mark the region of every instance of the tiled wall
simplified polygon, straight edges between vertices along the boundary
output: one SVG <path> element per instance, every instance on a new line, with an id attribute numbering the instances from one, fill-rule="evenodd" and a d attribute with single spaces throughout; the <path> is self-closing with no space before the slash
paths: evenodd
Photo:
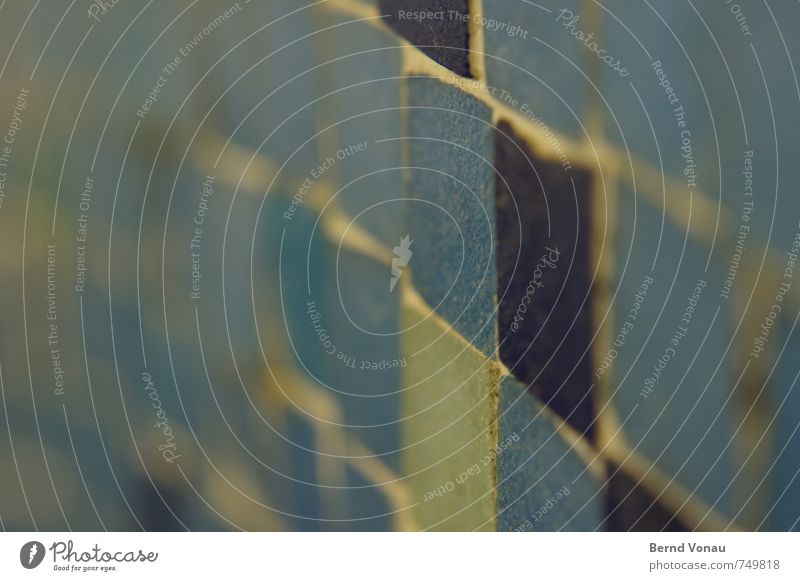
<path id="1" fill-rule="evenodd" d="M 799 516 L 795 322 L 799 302 L 791 289 L 763 354 L 749 356 L 771 306 L 798 226 L 798 201 L 790 192 L 798 144 L 788 120 L 797 103 L 787 72 L 797 42 L 775 35 L 776 22 L 798 15 L 793 8 L 748 6 L 753 34 L 745 41 L 725 4 L 490 0 L 201 2 L 159 2 L 157 7 L 119 3 L 97 23 L 80 11 L 61 16 L 11 1 L 0 30 L 23 30 L 4 75 L 33 90 L 8 196 L 0 210 L 0 244 L 27 252 L 4 253 L 4 271 L 24 274 L 3 279 L 1 351 L 4 401 L 0 517 L 5 529 L 514 530 L 797 529 Z M 54 396 L 45 324 L 46 247 L 58 245 L 57 284 L 67 394 Z M 754 150 L 758 195 L 745 250 L 729 299 L 721 296 L 742 214 L 744 151 Z M 89 174 L 93 179 L 86 291 L 73 290 L 79 197 Z M 684 111 L 698 180 L 692 181 L 674 108 L 653 69 L 660 60 Z M 147 379 L 154 381 L 180 460 L 164 462 Z M 136 114 L 164 66 L 195 40 L 147 114 Z M 580 28 L 625 65 L 628 76 L 607 66 L 570 32 Z M 192 278 L 192 241 L 200 200 L 206 203 L 200 246 L 201 278 Z M 422 21 L 400 16 L 419 10 L 445 11 L 447 18 Z M 649 380 L 669 346 L 675 347 L 655 382 Z M 406 235 L 413 255 L 400 265 Z M 680 322 L 690 304 L 691 323 Z"/>

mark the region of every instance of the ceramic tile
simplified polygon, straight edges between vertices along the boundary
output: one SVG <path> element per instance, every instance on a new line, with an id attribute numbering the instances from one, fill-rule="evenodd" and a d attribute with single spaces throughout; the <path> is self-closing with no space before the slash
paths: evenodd
<path id="1" fill-rule="evenodd" d="M 412 44 L 416 46 L 436 62 L 462 76 L 470 76 L 468 45 L 468 25 L 469 13 L 467 0 L 380 0 L 378 4 L 382 14 L 386 15 L 386 22 Z"/>
<path id="2" fill-rule="evenodd" d="M 411 310 L 404 310 L 402 321 L 407 330 L 402 337 L 402 351 L 409 361 L 403 375 L 402 432 L 404 447 L 404 471 L 413 500 L 419 503 L 414 512 L 420 527 L 427 530 L 494 530 L 496 526 L 493 498 L 494 477 L 492 466 L 481 466 L 481 461 L 494 447 L 491 424 L 495 404 L 492 395 L 494 378 L 489 362 L 476 354 L 460 340 L 444 332 L 442 327 Z"/>
<path id="3" fill-rule="evenodd" d="M 493 355 L 496 349 L 495 274 L 494 234 L 495 230 L 492 155 L 492 129 L 487 108 L 476 100 L 434 79 L 413 77 L 409 82 L 411 110 L 409 117 L 408 139 L 410 174 L 410 196 L 408 221 L 412 255 L 410 262 L 413 283 L 428 303 L 460 333 L 486 354 Z"/>
<path id="4" fill-rule="evenodd" d="M 565 441 L 554 423 L 553 418 L 527 389 L 524 385 L 511 378 L 505 378 L 500 386 L 498 445 L 493 455 L 496 459 L 498 531 L 553 531 L 560 530 L 591 531 L 600 529 L 603 516 L 603 498 L 602 483 L 592 473 L 573 447 Z"/>
<path id="5" fill-rule="evenodd" d="M 730 514 L 734 458 L 732 439 L 735 402 L 731 394 L 732 350 L 727 349 L 731 335 L 729 305 L 719 296 L 725 277 L 713 263 L 708 266 L 708 248 L 698 244 L 666 220 L 662 228 L 651 225 L 661 223 L 661 213 L 625 191 L 620 199 L 618 245 L 625 249 L 618 260 L 613 351 L 600 355 L 600 362 L 608 357 L 612 364 L 601 372 L 610 380 L 613 405 L 630 445 L 723 514 Z"/>
<path id="6" fill-rule="evenodd" d="M 591 235 L 590 178 L 586 171 L 566 170 L 559 164 L 540 160 L 506 122 L 497 128 L 495 157 L 497 169 L 498 284 L 500 348 L 500 359 L 548 405 L 579 431 L 591 437 L 593 429 L 594 407 L 591 373 L 590 349 L 592 344 L 591 313 L 592 302 L 589 240 Z"/>
<path id="7" fill-rule="evenodd" d="M 591 84 L 592 72 L 584 46 L 564 28 L 575 16 L 586 19 L 579 2 L 573 0 L 558 3 L 551 1 L 533 3 L 501 0 L 485 0 L 483 9 L 486 22 L 484 26 L 487 77 L 496 97 L 530 119 L 532 123 L 574 137 L 581 137 L 585 131 L 587 103 L 591 94 L 596 91 Z"/>

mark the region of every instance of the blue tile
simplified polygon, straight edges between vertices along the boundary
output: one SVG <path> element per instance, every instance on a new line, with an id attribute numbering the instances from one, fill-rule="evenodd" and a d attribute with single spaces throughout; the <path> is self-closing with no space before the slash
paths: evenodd
<path id="1" fill-rule="evenodd" d="M 770 489 L 767 520 L 763 528 L 777 531 L 800 530 L 800 444 L 800 388 L 797 380 L 800 369 L 794 356 L 798 348 L 797 329 L 792 329 L 793 321 L 787 318 L 781 320 L 774 340 L 774 347 L 777 352 L 784 351 L 778 360 L 774 377 L 768 386 L 771 405 L 770 420 L 774 419 L 774 455 L 766 465 L 772 465 L 769 475 Z"/>
<path id="2" fill-rule="evenodd" d="M 551 1 L 534 3 L 500 0 L 485 0 L 484 5 L 484 16 L 487 22 L 484 27 L 487 77 L 489 86 L 493 88 L 497 97 L 535 122 L 541 121 L 552 129 L 576 137 L 582 135 L 585 130 L 581 125 L 589 96 L 594 90 L 586 76 L 587 52 L 580 41 L 571 36 L 562 24 L 576 16 L 583 17 L 580 7 L 581 3 L 575 0 L 557 3 Z"/>
<path id="3" fill-rule="evenodd" d="M 268 230 L 269 238 L 267 244 L 270 263 L 277 273 L 281 313 L 278 314 L 278 332 L 287 338 L 293 354 L 302 370 L 318 380 L 324 377 L 328 357 L 325 351 L 327 339 L 321 340 L 310 320 L 308 311 L 313 281 L 326 280 L 331 268 L 329 250 L 320 227 L 315 230 L 316 215 L 302 207 L 289 222 L 284 221 L 281 214 L 275 214 L 270 224 L 275 224 L 274 230 Z M 275 204 L 287 205 L 276 200 Z"/>
<path id="4" fill-rule="evenodd" d="M 558 432 L 553 422 L 553 418 L 523 384 L 507 376 L 500 385 L 498 446 L 496 450 L 498 531 L 554 531 L 558 530 L 587 531 L 597 530 L 601 527 L 603 504 L 602 485 L 588 469 L 584 462 Z"/>
<path id="5" fill-rule="evenodd" d="M 592 312 L 591 231 L 592 181 L 589 172 L 575 168 L 568 170 L 560 163 L 540 159 L 508 123 L 500 122 L 497 127 L 495 162 L 499 174 L 496 181 L 497 201 L 496 209 L 498 234 L 497 253 L 500 357 L 504 364 L 550 407 L 588 439 L 593 437 L 595 404 L 591 378 Z"/>
<path id="6" fill-rule="evenodd" d="M 694 5 L 670 2 L 634 3 L 612 0 L 603 4 L 609 10 L 604 15 L 604 39 L 614 51 L 624 54 L 631 71 L 628 79 L 605 73 L 603 85 L 609 108 L 606 123 L 610 139 L 622 146 L 624 137 L 631 152 L 658 166 L 660 153 L 664 166 L 672 176 L 683 179 L 686 160 L 681 157 L 682 130 L 689 131 L 700 188 L 738 215 L 741 204 L 743 157 L 746 150 L 755 151 L 756 187 L 760 195 L 751 226 L 764 241 L 768 234 L 777 183 L 774 175 L 776 166 L 775 133 L 780 151 L 791 157 L 798 144 L 796 134 L 781 122 L 797 101 L 796 89 L 790 75 L 788 56 L 798 53 L 788 36 L 788 55 L 771 17 L 771 10 L 779 21 L 796 18 L 799 7 L 787 4 L 768 9 L 749 3 L 705 3 Z M 781 183 L 793 183 L 796 169 L 788 164 L 780 164 Z M 684 127 L 680 127 L 674 110 L 682 106 L 686 114 Z M 741 29 L 734 14 L 735 9 L 740 9 L 748 28 Z M 786 217 L 779 212 L 776 218 L 791 229 L 795 226 Z M 635 87 L 643 103 L 639 101 L 630 84 Z M 793 202 L 782 200 L 788 209 Z"/>
<path id="7" fill-rule="evenodd" d="M 609 476 L 606 484 L 607 502 L 605 529 L 611 532 L 685 532 L 691 529 L 678 520 L 677 516 L 659 502 L 664 496 L 657 498 L 648 492 L 642 484 L 640 478 L 627 474 L 624 470 L 612 464 L 608 468 Z"/>
<path id="8" fill-rule="evenodd" d="M 336 397 L 343 409 L 347 431 L 367 444 L 379 460 L 397 469 L 399 465 L 400 437 L 400 376 L 407 363 L 399 351 L 399 292 L 389 292 L 390 268 L 367 257 L 341 249 L 337 261 L 335 274 L 324 280 L 315 280 L 312 290 L 316 323 L 329 331 L 332 345 L 325 353 L 327 389 Z"/>
<path id="9" fill-rule="evenodd" d="M 494 465 L 490 453 L 495 443 L 496 400 L 493 396 L 496 390 L 497 372 L 491 361 L 471 348 L 453 332 L 446 332 L 441 322 L 404 301 L 402 321 L 406 330 L 401 337 L 403 354 L 408 357 L 408 366 L 403 371 L 402 415 L 403 461 L 403 484 L 407 486 L 417 526 L 423 530 L 496 530 L 495 481 Z"/>
<path id="10" fill-rule="evenodd" d="M 605 4 L 608 11 L 603 14 L 603 40 L 610 54 L 619 55 L 630 73 L 624 77 L 602 67 L 604 95 L 607 100 L 606 123 L 608 136 L 613 142 L 658 166 L 660 156 L 666 170 L 678 177 L 686 165 L 680 147 L 690 143 L 698 175 L 702 175 L 704 188 L 713 192 L 717 163 L 712 122 L 704 91 L 714 85 L 701 76 L 702 88 L 694 71 L 705 70 L 721 85 L 724 79 L 723 63 L 712 52 L 713 46 L 701 21 L 694 15 L 689 6 L 662 2 L 656 10 L 647 4 L 612 1 Z M 727 87 L 714 102 L 713 114 L 721 116 L 732 101 Z M 643 103 L 639 103 L 637 92 Z"/>
<path id="11" fill-rule="evenodd" d="M 800 17 L 800 6 L 788 2 L 769 6 L 784 35 L 776 35 L 775 26 L 767 10 L 748 8 L 747 17 L 751 22 L 760 64 L 764 71 L 766 83 L 761 79 L 761 72 L 743 73 L 738 77 L 746 80 L 741 83 L 747 88 L 747 114 L 755 117 L 747 124 L 756 157 L 757 183 L 765 198 L 757 219 L 762 226 L 760 232 L 761 239 L 767 241 L 766 233 L 772 232 L 772 243 L 784 250 L 788 250 L 797 227 L 800 200 L 792 193 L 800 175 L 800 165 L 790 162 L 800 156 L 800 136 L 786 120 L 791 119 L 799 98 L 790 66 L 800 57 L 800 45 L 795 35 L 786 34 L 786 25 Z M 766 98 L 768 106 L 763 106 Z"/>
<path id="12" fill-rule="evenodd" d="M 725 352 L 731 336 L 731 306 L 719 297 L 725 276 L 713 262 L 706 271 L 709 249 L 693 240 L 667 220 L 661 232 L 661 213 L 625 190 L 620 199 L 618 242 L 623 251 L 617 261 L 614 359 L 609 372 L 613 407 L 624 426 L 623 432 L 632 447 L 721 513 L 730 515 L 734 464 L 732 438 L 735 402 L 731 397 L 732 350 Z M 609 354 L 599 354 L 600 360 Z"/>
<path id="13" fill-rule="evenodd" d="M 352 487 L 348 492 L 350 509 L 349 520 L 344 528 L 351 531 L 393 531 L 393 518 L 392 509 L 377 483 L 368 481 L 357 471 L 349 466 L 348 471 L 348 485 Z"/>
<path id="14" fill-rule="evenodd" d="M 226 95 L 213 112 L 215 122 L 225 135 L 244 145 L 273 157 L 282 165 L 286 161 L 288 170 L 303 174 L 317 166 L 317 155 L 313 138 L 317 130 L 317 119 L 314 102 L 317 90 L 313 67 L 317 64 L 312 35 L 316 32 L 311 16 L 311 10 L 288 0 L 267 3 L 253 3 L 243 7 L 244 19 L 237 21 L 235 26 L 222 27 L 213 39 L 219 43 L 220 56 L 225 55 L 224 60 L 214 72 L 215 94 Z"/>
<path id="15" fill-rule="evenodd" d="M 292 413 L 289 418 L 287 438 L 291 443 L 292 483 L 294 504 L 285 511 L 297 517 L 294 523 L 298 530 L 305 531 L 316 531 L 321 529 L 321 522 L 320 493 L 317 484 L 316 456 L 313 451 L 315 447 L 313 430 L 306 416 Z"/>
<path id="16" fill-rule="evenodd" d="M 497 321 L 494 300 L 496 277 L 494 242 L 495 238 L 493 144 L 489 109 L 475 99 L 437 80 L 418 76 L 409 80 L 410 103 L 408 139 L 410 174 L 409 230 L 413 254 L 410 263 L 414 285 L 429 304 L 470 342 L 489 355 L 494 355 L 497 343 Z"/>
<path id="17" fill-rule="evenodd" d="M 354 17 L 340 16 L 334 11 L 321 8 L 317 17 L 321 26 L 334 27 L 315 38 L 315 47 L 330 59 L 315 73 L 319 79 L 320 112 L 322 133 L 318 141 L 321 158 L 333 160 L 333 165 L 323 176 L 341 189 L 338 196 L 341 205 L 357 224 L 388 246 L 395 246 L 403 234 L 406 205 L 404 201 L 401 118 L 401 54 L 397 39 L 375 26 L 353 21 Z"/>
<path id="18" fill-rule="evenodd" d="M 341 249 L 318 228 L 312 238 L 313 216 L 305 215 L 286 228 L 286 254 L 281 274 L 284 306 L 294 349 L 299 364 L 320 387 L 336 398 L 342 409 L 347 430 L 364 440 L 384 462 L 396 465 L 399 446 L 398 400 L 402 360 L 399 353 L 398 340 L 399 292 L 390 292 L 391 267 L 346 249 Z M 306 251 L 310 267 L 306 271 Z"/>

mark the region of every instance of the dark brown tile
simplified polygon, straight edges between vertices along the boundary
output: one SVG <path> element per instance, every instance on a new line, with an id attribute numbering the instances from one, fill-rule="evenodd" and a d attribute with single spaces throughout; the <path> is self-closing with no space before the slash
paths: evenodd
<path id="1" fill-rule="evenodd" d="M 470 77 L 468 42 L 468 20 L 469 14 L 467 0 L 380 0 L 379 5 L 381 12 L 390 26 L 438 63 L 461 76 Z"/>
<path id="2" fill-rule="evenodd" d="M 502 361 L 548 405 L 578 430 L 591 438 L 594 415 L 593 410 L 590 351 L 592 336 L 590 309 L 590 177 L 588 172 L 568 169 L 563 164 L 540 160 L 506 122 L 500 122 L 496 133 L 495 162 L 498 173 L 496 179 L 496 202 L 500 357 Z"/>

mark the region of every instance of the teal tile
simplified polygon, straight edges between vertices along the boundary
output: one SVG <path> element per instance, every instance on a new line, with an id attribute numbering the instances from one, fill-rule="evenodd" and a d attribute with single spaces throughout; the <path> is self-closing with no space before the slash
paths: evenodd
<path id="1" fill-rule="evenodd" d="M 234 25 L 222 27 L 214 37 L 218 52 L 224 59 L 215 69 L 209 82 L 216 85 L 211 91 L 224 98 L 212 111 L 214 122 L 226 136 L 243 145 L 273 158 L 290 173 L 304 174 L 319 166 L 313 138 L 317 130 L 316 100 L 318 93 L 313 68 L 317 63 L 313 37 L 317 30 L 313 24 L 311 10 L 298 3 L 282 0 L 268 4 L 254 3 L 243 6 L 245 17 Z"/>
<path id="2" fill-rule="evenodd" d="M 688 194 L 701 190 L 732 217 L 731 230 L 719 229 L 720 240 L 734 238 L 746 199 L 746 157 L 750 151 L 755 195 L 747 200 L 756 204 L 749 217 L 748 244 L 767 241 L 776 225 L 785 232 L 796 229 L 790 217 L 795 202 L 792 196 L 780 195 L 778 188 L 795 181 L 797 168 L 779 163 L 778 152 L 790 156 L 798 147 L 797 135 L 779 120 L 787 118 L 797 98 L 794 82 L 790 80 L 788 57 L 767 8 L 745 3 L 704 3 L 696 6 L 671 2 L 633 3 L 614 0 L 605 3 L 603 38 L 611 53 L 623 55 L 631 74 L 624 79 L 603 68 L 603 83 L 606 135 L 625 154 L 629 153 L 666 172 Z M 750 34 L 742 33 L 731 11 L 734 6 L 744 11 Z M 728 248 L 717 242 L 718 259 L 728 261 Z M 797 7 L 783 8 L 786 19 L 797 13 Z"/>
<path id="3" fill-rule="evenodd" d="M 713 53 L 713 45 L 702 23 L 694 14 L 689 5 L 661 2 L 655 7 L 646 4 L 612 1 L 604 4 L 602 39 L 610 54 L 619 55 L 630 73 L 624 77 L 603 67 L 600 72 L 607 105 L 605 109 L 607 134 L 614 143 L 659 167 L 661 163 L 671 175 L 678 177 L 692 160 L 706 190 L 714 192 L 718 186 L 714 181 L 718 164 L 712 113 L 720 119 L 735 112 L 729 108 L 735 102 L 728 86 L 714 89 L 711 78 L 720 86 L 726 80 L 722 60 Z M 709 109 L 706 90 L 718 93 L 712 100 L 713 109 Z M 724 129 L 723 124 L 718 122 L 719 129 Z M 700 77 L 701 71 L 709 74 Z"/>
<path id="4" fill-rule="evenodd" d="M 554 416 L 546 411 L 524 385 L 512 378 L 505 378 L 500 386 L 498 446 L 491 454 L 496 459 L 498 531 L 591 531 L 600 529 L 603 518 L 603 483 L 596 478 L 570 444 L 565 441 L 554 423 Z"/>
<path id="5" fill-rule="evenodd" d="M 416 77 L 409 80 L 410 106 L 408 135 L 410 190 L 408 219 L 412 256 L 409 262 L 415 287 L 432 307 L 469 341 L 489 356 L 495 353 L 497 341 L 497 321 L 494 300 L 496 277 L 494 242 L 495 236 L 493 146 L 489 109 L 470 96 L 431 78 Z"/>
<path id="6" fill-rule="evenodd" d="M 550 1 L 536 3 L 499 0 L 485 0 L 483 9 L 486 22 L 484 26 L 487 77 L 488 83 L 497 98 L 527 117 L 534 123 L 542 123 L 549 128 L 574 137 L 581 136 L 585 130 L 582 126 L 588 99 L 595 90 L 587 76 L 592 70 L 588 66 L 587 49 L 563 27 L 575 16 L 585 19 L 580 7 L 581 3 L 573 0 L 558 3 Z"/>
<path id="7" fill-rule="evenodd" d="M 362 474 L 349 466 L 348 471 L 348 485 L 352 487 L 349 491 L 349 501 L 350 513 L 344 529 L 357 532 L 393 531 L 393 511 L 380 487 L 364 478 Z"/>
<path id="8" fill-rule="evenodd" d="M 287 437 L 291 444 L 290 452 L 291 456 L 292 476 L 291 486 L 293 491 L 294 504 L 288 507 L 287 512 L 294 517 L 294 525 L 301 531 L 316 531 L 321 530 L 322 526 L 319 519 L 321 518 L 320 495 L 316 465 L 315 443 L 313 429 L 305 415 L 292 413 L 289 418 Z"/>
<path id="9" fill-rule="evenodd" d="M 491 361 L 471 348 L 452 332 L 446 332 L 441 322 L 405 302 L 402 317 L 406 330 L 401 337 L 403 354 L 410 360 L 403 372 L 402 415 L 403 459 L 403 484 L 407 486 L 417 526 L 422 530 L 465 531 L 496 531 L 495 476 L 490 455 L 495 443 L 496 400 L 493 396 L 496 389 L 497 371 Z"/>
<path id="10" fill-rule="evenodd" d="M 334 398 L 342 413 L 343 431 L 367 443 L 380 461 L 396 468 L 399 461 L 399 408 L 400 374 L 406 363 L 401 357 L 398 343 L 399 331 L 399 292 L 390 292 L 391 266 L 342 247 L 331 240 L 320 225 L 314 230 L 316 215 L 301 209 L 288 224 L 281 213 L 277 215 L 274 204 L 266 204 L 271 216 L 264 224 L 269 246 L 265 267 L 277 269 L 280 239 L 284 239 L 284 254 L 279 275 L 281 296 L 271 307 L 283 309 L 277 312 L 265 311 L 262 315 L 266 321 L 278 319 L 281 323 L 271 334 L 283 337 L 287 350 L 308 379 Z M 285 204 L 275 202 L 280 210 Z"/>
<path id="11" fill-rule="evenodd" d="M 315 73 L 319 80 L 320 137 L 317 144 L 321 158 L 332 160 L 332 166 L 324 175 L 336 185 L 338 201 L 355 223 L 389 247 L 396 245 L 405 232 L 406 201 L 404 193 L 402 148 L 401 55 L 398 40 L 381 29 L 321 7 L 316 16 L 320 28 L 330 28 L 314 39 L 317 50 L 327 57 Z"/>
<path id="12" fill-rule="evenodd" d="M 332 346 L 325 351 L 325 379 L 328 389 L 337 399 L 342 407 L 348 433 L 368 444 L 378 460 L 395 469 L 399 467 L 401 445 L 400 438 L 401 420 L 400 416 L 401 374 L 408 363 L 400 353 L 399 338 L 402 332 L 399 320 L 400 292 L 389 292 L 390 267 L 358 254 L 341 250 L 336 260 L 335 279 L 316 280 L 310 298 L 315 301 L 314 312 L 315 325 L 325 328 L 330 334 Z"/>
<path id="13" fill-rule="evenodd" d="M 597 355 L 600 360 L 609 357 L 612 361 L 610 368 L 595 371 L 595 377 L 606 376 L 612 391 L 612 404 L 623 426 L 622 430 L 632 448 L 655 464 L 719 512 L 729 515 L 733 511 L 731 485 L 735 468 L 732 439 L 735 401 L 732 397 L 732 350 L 727 349 L 731 334 L 731 306 L 719 297 L 725 275 L 712 262 L 707 270 L 708 249 L 666 220 L 662 228 L 652 226 L 661 223 L 661 212 L 623 190 L 620 202 L 618 241 L 625 252 L 617 261 L 616 301 L 613 351 Z"/>
<path id="14" fill-rule="evenodd" d="M 800 369 L 793 355 L 798 349 L 797 331 L 793 327 L 793 320 L 783 317 L 777 329 L 778 333 L 774 338 L 774 347 L 777 352 L 782 352 L 778 360 L 773 380 L 768 384 L 770 405 L 770 420 L 774 420 L 774 454 L 766 464 L 771 467 L 767 476 L 770 490 L 768 497 L 766 520 L 762 528 L 769 530 L 783 531 L 800 529 L 800 464 L 798 452 L 800 445 L 800 417 L 798 413 L 800 396 L 797 379 Z"/>

